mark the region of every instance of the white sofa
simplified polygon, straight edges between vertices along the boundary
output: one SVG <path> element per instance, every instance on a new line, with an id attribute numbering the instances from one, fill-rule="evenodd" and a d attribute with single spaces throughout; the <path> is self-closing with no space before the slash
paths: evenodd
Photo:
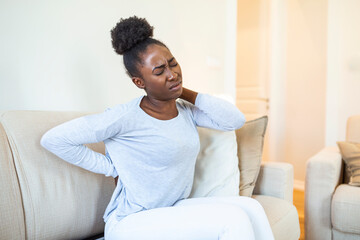
<path id="1" fill-rule="evenodd" d="M 305 240 L 360 240 L 360 187 L 356 187 L 348 185 L 349 177 L 345 169 L 341 154 L 338 147 L 326 147 L 308 160 L 307 164 L 305 188 Z M 356 142 L 360 142 L 360 115 L 351 117 L 347 121 L 346 141 Z"/>
<path id="2" fill-rule="evenodd" d="M 23 111 L 9 111 L 1 114 L 0 135 L 0 184 L 2 192 L 0 198 L 0 239 L 86 239 L 103 233 L 104 224 L 102 217 L 115 185 L 113 179 L 89 172 L 66 162 L 49 153 L 40 146 L 40 139 L 47 130 L 62 122 L 84 115 L 80 112 Z M 299 239 L 300 231 L 298 215 L 296 209 L 292 203 L 293 185 L 293 167 L 286 163 L 262 163 L 254 191 L 253 197 L 261 203 L 269 219 L 276 240 L 294 240 Z M 103 143 L 89 144 L 93 150 L 104 153 Z"/>

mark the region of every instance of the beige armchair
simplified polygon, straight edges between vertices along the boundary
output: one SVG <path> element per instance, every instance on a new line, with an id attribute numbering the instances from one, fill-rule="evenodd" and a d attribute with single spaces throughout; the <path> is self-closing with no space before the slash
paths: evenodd
<path id="1" fill-rule="evenodd" d="M 317 154 L 308 160 L 307 165 L 305 188 L 305 240 L 351 240 L 360 239 L 360 187 L 356 187 L 348 185 L 349 177 L 344 169 L 344 164 L 338 147 L 326 147 Z M 360 142 L 360 115 L 348 118 L 347 126 L 346 141 Z"/>

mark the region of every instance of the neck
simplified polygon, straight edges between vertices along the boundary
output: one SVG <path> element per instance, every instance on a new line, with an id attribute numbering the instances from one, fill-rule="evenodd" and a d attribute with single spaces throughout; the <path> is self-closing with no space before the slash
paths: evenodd
<path id="1" fill-rule="evenodd" d="M 176 107 L 176 101 L 177 100 L 173 99 L 166 101 L 159 100 L 148 96 L 145 96 L 142 100 L 140 104 L 140 106 L 145 112 L 151 116 L 159 119 L 166 120 L 176 117 L 178 115 L 178 111 Z"/>

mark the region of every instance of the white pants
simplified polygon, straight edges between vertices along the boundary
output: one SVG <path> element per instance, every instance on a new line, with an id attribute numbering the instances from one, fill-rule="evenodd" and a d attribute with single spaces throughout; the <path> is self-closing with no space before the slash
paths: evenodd
<path id="1" fill-rule="evenodd" d="M 112 214 L 105 225 L 105 240 L 208 240 L 236 240 L 240 239 L 247 240 L 273 240 L 274 238 L 268 220 L 262 207 L 256 200 L 248 197 L 234 196 L 236 197 L 218 197 L 196 198 L 181 200 L 171 207 L 158 208 L 139 212 L 130 215 L 119 221 L 116 219 L 115 214 Z"/>

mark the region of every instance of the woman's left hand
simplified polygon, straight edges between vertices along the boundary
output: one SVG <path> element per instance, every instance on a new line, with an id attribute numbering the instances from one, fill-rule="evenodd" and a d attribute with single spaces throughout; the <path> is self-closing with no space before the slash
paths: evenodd
<path id="1" fill-rule="evenodd" d="M 182 93 L 179 98 L 183 99 L 193 104 L 195 104 L 195 101 L 198 93 L 189 89 L 185 88 L 184 87 Z"/>

